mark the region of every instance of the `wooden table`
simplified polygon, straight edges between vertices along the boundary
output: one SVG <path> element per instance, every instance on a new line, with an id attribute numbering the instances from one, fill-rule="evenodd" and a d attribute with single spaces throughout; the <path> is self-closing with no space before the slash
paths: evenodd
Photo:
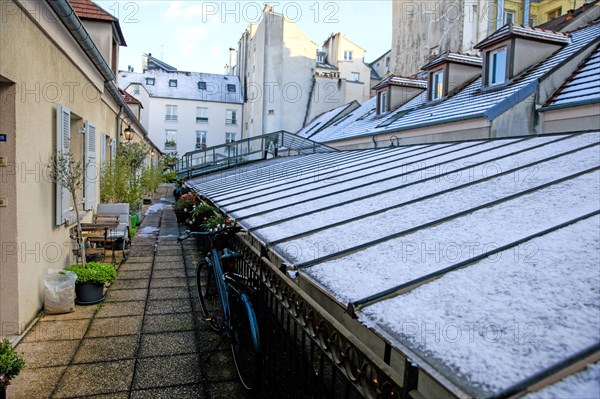
<path id="1" fill-rule="evenodd" d="M 115 259 L 114 248 L 114 240 L 110 239 L 110 232 L 117 229 L 119 222 L 111 222 L 109 223 L 81 223 L 82 236 L 84 243 L 91 243 L 96 244 L 96 248 L 86 247 L 86 255 L 97 255 L 101 254 L 105 257 L 106 249 L 112 249 L 112 262 L 114 263 Z M 82 256 L 79 253 L 79 248 L 73 251 L 77 251 L 76 256 Z"/>

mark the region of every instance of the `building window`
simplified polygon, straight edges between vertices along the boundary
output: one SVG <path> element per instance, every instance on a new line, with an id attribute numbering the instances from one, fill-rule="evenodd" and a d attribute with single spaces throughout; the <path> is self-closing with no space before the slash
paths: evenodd
<path id="1" fill-rule="evenodd" d="M 227 110 L 226 113 L 226 124 L 230 125 L 234 125 L 237 124 L 237 111 L 235 110 Z"/>
<path id="2" fill-rule="evenodd" d="M 561 15 L 562 15 L 562 7 L 559 7 L 547 13 L 547 20 L 549 21 L 558 17 Z"/>
<path id="3" fill-rule="evenodd" d="M 317 62 L 319 63 L 323 63 L 324 62 L 324 58 L 322 54 L 318 54 L 317 58 Z"/>
<path id="4" fill-rule="evenodd" d="M 154 86 L 155 84 L 155 78 L 146 78 L 146 85 L 150 86 Z"/>
<path id="5" fill-rule="evenodd" d="M 227 144 L 236 141 L 236 133 L 226 133 L 225 142 Z"/>
<path id="6" fill-rule="evenodd" d="M 352 72 L 351 75 L 351 81 L 355 82 L 359 82 L 360 80 L 360 73 L 356 72 Z"/>
<path id="7" fill-rule="evenodd" d="M 198 82 L 198 89 L 201 90 L 207 90 L 207 86 L 206 82 L 202 81 Z"/>
<path id="8" fill-rule="evenodd" d="M 236 91 L 236 86 L 233 84 L 227 84 L 227 91 L 233 93 L 237 92 Z"/>
<path id="9" fill-rule="evenodd" d="M 133 94 L 135 95 L 139 95 L 140 93 L 140 89 L 139 85 L 135 84 L 137 85 L 133 85 Z"/>
<path id="10" fill-rule="evenodd" d="M 177 80 L 175 79 L 170 79 L 169 82 L 169 87 L 177 87 Z"/>
<path id="11" fill-rule="evenodd" d="M 177 106 L 175 105 L 166 105 L 166 111 L 165 120 L 168 121 L 176 121 L 178 120 L 177 111 Z"/>
<path id="12" fill-rule="evenodd" d="M 442 71 L 432 72 L 431 79 L 431 87 L 430 100 L 437 100 L 443 98 L 444 94 L 444 72 Z"/>
<path id="13" fill-rule="evenodd" d="M 537 25 L 535 17 L 531 17 L 529 20 L 529 26 L 534 27 Z"/>
<path id="14" fill-rule="evenodd" d="M 196 122 L 199 123 L 208 123 L 208 108 L 202 107 L 197 107 L 196 110 Z"/>
<path id="15" fill-rule="evenodd" d="M 506 79 L 507 65 L 507 47 L 503 47 L 498 49 L 491 51 L 487 54 L 487 74 L 488 85 L 491 86 L 497 85 L 505 83 Z"/>
<path id="16" fill-rule="evenodd" d="M 165 130 L 165 144 L 164 146 L 165 150 L 175 150 L 177 146 L 176 139 L 177 130 Z"/>
<path id="17" fill-rule="evenodd" d="M 504 23 L 507 24 L 511 23 L 511 24 L 515 22 L 515 11 L 510 10 L 506 10 L 504 14 Z"/>
<path id="18" fill-rule="evenodd" d="M 351 51 L 344 51 L 344 60 L 352 60 L 353 58 L 353 52 Z"/>
<path id="19" fill-rule="evenodd" d="M 201 149 L 206 148 L 207 140 L 207 132 L 205 131 L 196 131 L 196 147 L 197 149 Z"/>
<path id="20" fill-rule="evenodd" d="M 384 91 L 384 92 L 379 93 L 379 102 L 378 113 L 381 114 L 385 114 L 387 111 L 387 97 L 388 93 Z"/>

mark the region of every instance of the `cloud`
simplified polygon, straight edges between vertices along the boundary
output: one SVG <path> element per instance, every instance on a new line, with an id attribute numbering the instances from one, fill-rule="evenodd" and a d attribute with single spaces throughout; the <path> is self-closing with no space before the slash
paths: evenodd
<path id="1" fill-rule="evenodd" d="M 200 47 L 201 41 L 207 37 L 207 32 L 203 27 L 199 26 L 178 26 L 175 33 L 174 37 L 176 42 L 180 49 L 181 55 L 188 56 L 196 54 Z"/>
<path id="2" fill-rule="evenodd" d="M 203 2 L 185 2 L 178 0 L 174 0 L 169 2 L 168 8 L 161 13 L 161 15 L 169 19 L 178 20 L 187 20 L 198 19 L 202 17 L 203 13 Z"/>

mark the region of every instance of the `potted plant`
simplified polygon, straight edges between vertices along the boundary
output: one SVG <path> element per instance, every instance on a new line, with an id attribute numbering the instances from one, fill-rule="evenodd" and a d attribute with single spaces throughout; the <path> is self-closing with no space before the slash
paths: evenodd
<path id="1" fill-rule="evenodd" d="M 75 287 L 77 304 L 84 305 L 89 305 L 101 302 L 104 298 L 104 288 L 105 284 L 114 282 L 117 276 L 117 272 L 112 265 L 107 263 L 90 262 L 85 265 L 79 264 L 75 264 L 68 267 L 65 270 L 74 272 L 77 276 Z"/>
<path id="2" fill-rule="evenodd" d="M 8 340 L 4 339 L 0 345 L 0 399 L 6 399 L 6 389 L 12 379 L 18 375 L 25 365 L 25 362 L 21 356 L 13 349 Z"/>
<path id="3" fill-rule="evenodd" d="M 213 215 L 213 216 L 206 218 L 205 222 L 202 224 L 202 228 L 206 231 L 210 231 L 222 229 L 222 228 L 236 225 L 235 221 L 230 219 L 224 215 Z M 225 234 L 220 234 L 215 237 L 215 247 L 221 250 L 227 246 L 228 237 L 226 232 Z"/>
<path id="4" fill-rule="evenodd" d="M 180 221 L 185 221 L 192 211 L 194 207 L 198 202 L 196 196 L 192 193 L 188 193 L 181 196 L 176 202 L 174 206 L 174 211 L 176 215 Z"/>
<path id="5" fill-rule="evenodd" d="M 215 215 L 217 209 L 214 207 L 204 202 L 202 202 L 194 206 L 191 213 L 191 224 L 195 227 L 201 230 L 204 230 L 204 226 L 203 224 L 207 221 L 209 217 Z"/>

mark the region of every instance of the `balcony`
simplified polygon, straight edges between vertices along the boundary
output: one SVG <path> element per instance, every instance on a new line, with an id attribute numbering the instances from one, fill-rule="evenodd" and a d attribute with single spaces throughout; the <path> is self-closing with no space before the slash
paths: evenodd
<path id="1" fill-rule="evenodd" d="M 165 117 L 165 121 L 172 121 L 177 122 L 178 120 L 178 116 L 176 115 L 166 115 Z"/>
<path id="2" fill-rule="evenodd" d="M 196 117 L 196 123 L 208 123 L 208 117 Z"/>
<path id="3" fill-rule="evenodd" d="M 226 124 L 229 125 L 237 125 L 237 119 L 235 118 L 231 119 L 226 119 Z"/>

